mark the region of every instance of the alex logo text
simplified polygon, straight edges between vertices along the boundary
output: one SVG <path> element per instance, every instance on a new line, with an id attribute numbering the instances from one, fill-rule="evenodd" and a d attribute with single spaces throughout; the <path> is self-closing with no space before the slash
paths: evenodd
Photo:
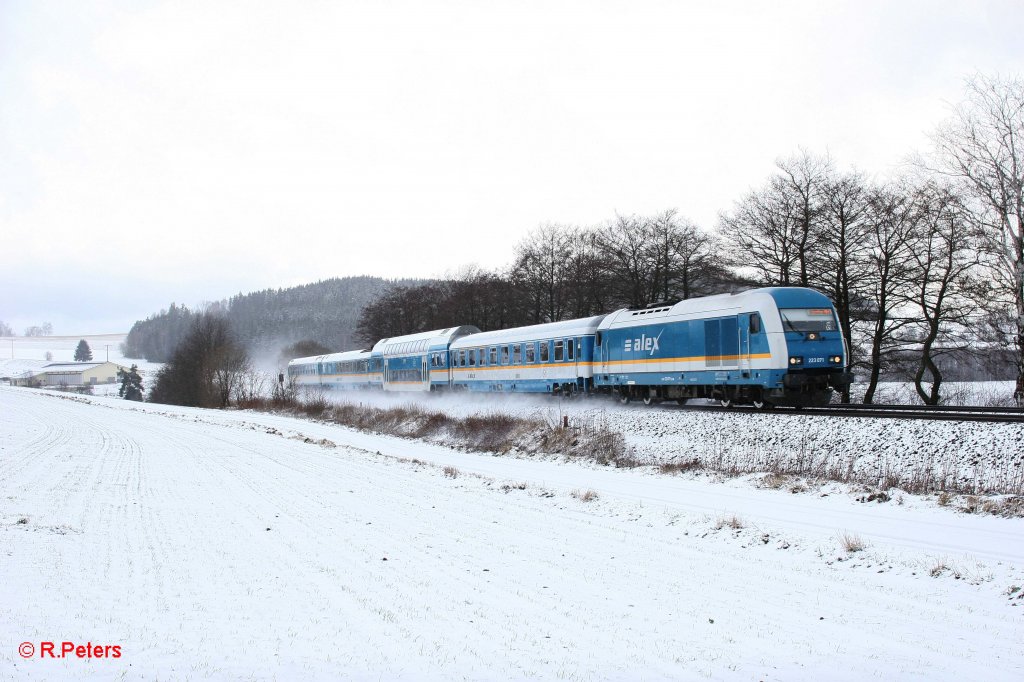
<path id="1" fill-rule="evenodd" d="M 653 356 L 659 349 L 659 340 L 663 331 L 656 337 L 649 337 L 642 333 L 640 337 L 625 340 L 624 348 L 625 352 L 645 352 Z"/>

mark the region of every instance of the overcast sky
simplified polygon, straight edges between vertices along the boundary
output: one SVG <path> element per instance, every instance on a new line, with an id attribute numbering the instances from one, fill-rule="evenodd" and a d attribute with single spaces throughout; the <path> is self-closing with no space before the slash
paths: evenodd
<path id="1" fill-rule="evenodd" d="M 767 178 L 775 160 L 803 147 L 884 178 L 911 152 L 928 147 L 928 134 L 961 96 L 964 78 L 977 71 L 1006 74 L 1024 72 L 1023 2 L 823 2 L 480 2 L 168 2 L 0 1 L 0 318 L 17 330 L 51 320 L 58 335 L 121 331 L 173 301 L 190 305 L 257 289 L 294 285 L 334 276 L 432 277 L 473 263 L 489 268 L 508 264 L 515 242 L 542 223 L 596 224 L 616 215 L 676 209 L 702 226 L 715 228 L 717 214 Z"/>

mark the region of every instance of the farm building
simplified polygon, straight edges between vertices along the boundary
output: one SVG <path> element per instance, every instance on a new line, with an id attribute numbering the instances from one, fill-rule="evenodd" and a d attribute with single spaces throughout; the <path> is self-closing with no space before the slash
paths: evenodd
<path id="1" fill-rule="evenodd" d="M 104 384 L 115 383 L 118 370 L 128 369 L 109 361 L 107 362 L 73 362 L 51 363 L 35 371 L 27 372 L 13 378 L 13 384 L 20 386 L 74 386 Z"/>

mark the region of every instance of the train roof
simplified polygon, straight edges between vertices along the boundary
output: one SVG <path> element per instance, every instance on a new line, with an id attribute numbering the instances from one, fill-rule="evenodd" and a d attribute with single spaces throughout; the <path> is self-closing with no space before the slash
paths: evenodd
<path id="1" fill-rule="evenodd" d="M 371 351 L 367 350 L 356 350 L 350 351 L 291 359 L 287 366 L 313 364 L 323 362 L 340 362 L 367 359 L 371 357 Z"/>
<path id="2" fill-rule="evenodd" d="M 729 315 L 739 310 L 755 310 L 767 307 L 783 308 L 816 307 L 832 306 L 832 302 L 823 294 L 812 289 L 801 287 L 770 287 L 689 299 L 670 305 L 657 306 L 641 309 L 623 309 L 609 314 L 599 328 L 606 329 L 650 324 L 652 320 L 668 318 L 675 319 L 713 314 Z"/>
<path id="3" fill-rule="evenodd" d="M 375 344 L 372 350 L 373 354 L 379 354 L 389 357 L 411 354 L 422 353 L 432 350 L 446 350 L 452 341 L 463 336 L 481 332 L 476 326 L 465 325 L 438 330 L 382 339 Z"/>
<path id="4" fill-rule="evenodd" d="M 367 359 L 371 356 L 371 351 L 367 350 L 357 350 L 328 354 L 318 357 L 319 362 L 340 362 Z"/>
<path id="5" fill-rule="evenodd" d="M 477 347 L 492 344 L 521 342 L 561 337 L 570 337 L 595 334 L 600 323 L 606 316 L 601 315 L 592 317 L 526 326 L 503 330 L 497 330 L 478 333 L 463 337 L 451 344 L 452 349 Z"/>

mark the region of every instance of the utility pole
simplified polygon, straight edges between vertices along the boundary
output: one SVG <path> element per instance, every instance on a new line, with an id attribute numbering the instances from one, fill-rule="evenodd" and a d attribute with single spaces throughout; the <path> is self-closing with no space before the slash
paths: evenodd
<path id="1" fill-rule="evenodd" d="M 106 361 L 109 362 L 109 344 L 105 344 L 106 354 Z"/>

